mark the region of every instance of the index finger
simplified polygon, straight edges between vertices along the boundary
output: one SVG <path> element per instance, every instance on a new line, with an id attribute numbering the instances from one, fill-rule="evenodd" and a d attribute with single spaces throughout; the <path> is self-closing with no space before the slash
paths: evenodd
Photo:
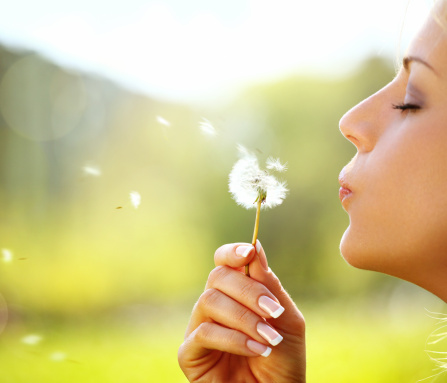
<path id="1" fill-rule="evenodd" d="M 254 248 L 251 244 L 247 243 L 235 243 L 231 244 L 226 244 L 218 248 L 215 253 L 214 257 L 215 265 L 218 266 L 228 266 L 234 268 L 241 268 L 248 264 L 252 260 L 256 253 Z"/>

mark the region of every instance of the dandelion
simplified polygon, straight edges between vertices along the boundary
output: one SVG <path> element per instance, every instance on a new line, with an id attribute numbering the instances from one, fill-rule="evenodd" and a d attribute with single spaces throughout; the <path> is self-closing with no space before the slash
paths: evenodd
<path id="1" fill-rule="evenodd" d="M 92 166 L 88 165 L 87 165 L 83 167 L 83 171 L 85 175 L 98 177 L 101 176 L 102 173 L 99 167 Z"/>
<path id="2" fill-rule="evenodd" d="M 136 209 L 138 208 L 141 202 L 141 194 L 136 191 L 134 191 L 130 193 L 130 197 L 131 203 L 134 207 Z"/>
<path id="3" fill-rule="evenodd" d="M 156 116 L 156 118 L 157 122 L 161 124 L 161 125 L 168 126 L 168 127 L 171 126 L 171 123 L 167 120 L 161 116 Z"/>
<path id="4" fill-rule="evenodd" d="M 212 126 L 211 122 L 204 118 L 202 119 L 204 120 L 200 122 L 199 125 L 200 128 L 203 133 L 210 136 L 214 136 L 217 135 L 217 132 L 213 125 Z"/>
<path id="5" fill-rule="evenodd" d="M 238 204 L 248 209 L 253 208 L 257 209 L 252 245 L 255 247 L 258 233 L 260 213 L 261 208 L 271 208 L 282 203 L 286 196 L 288 190 L 285 182 L 280 182 L 266 170 L 261 170 L 258 163 L 257 157 L 240 144 L 238 147 L 241 158 L 235 163 L 229 176 L 229 190 L 237 204 Z M 245 265 L 245 274 L 249 277 L 249 265 Z M 286 169 L 285 165 L 281 165 L 282 172 Z M 274 166 L 272 169 L 277 170 Z M 266 165 L 269 166 L 269 161 Z M 279 160 L 276 161 L 280 164 Z"/>
<path id="6" fill-rule="evenodd" d="M 287 170 L 287 163 L 283 164 L 280 162 L 279 158 L 277 158 L 269 157 L 266 162 L 266 165 L 267 169 L 273 170 L 279 172 L 283 172 Z"/>
<path id="7" fill-rule="evenodd" d="M 38 344 L 42 341 L 43 337 L 39 335 L 35 334 L 31 334 L 24 336 L 21 340 L 22 343 L 33 346 Z"/>
<path id="8" fill-rule="evenodd" d="M 3 261 L 6 263 L 8 263 L 12 261 L 13 257 L 13 253 L 8 249 L 4 248 L 1 250 Z"/>

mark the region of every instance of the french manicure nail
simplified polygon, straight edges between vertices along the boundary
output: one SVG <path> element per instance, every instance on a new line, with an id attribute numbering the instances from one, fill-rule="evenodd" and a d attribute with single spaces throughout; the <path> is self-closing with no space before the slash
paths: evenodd
<path id="1" fill-rule="evenodd" d="M 260 242 L 257 238 L 256 243 L 256 251 L 259 256 L 259 259 L 263 268 L 264 268 L 267 272 L 268 268 L 267 260 L 264 253 L 261 257 L 260 253 L 261 254 L 262 247 Z"/>
<path id="2" fill-rule="evenodd" d="M 248 340 L 247 342 L 247 346 L 251 351 L 264 357 L 268 357 L 270 354 L 272 350 L 270 347 L 264 345 L 253 340 Z"/>
<path id="3" fill-rule="evenodd" d="M 270 298 L 266 296 L 261 296 L 258 301 L 258 303 L 260 307 L 274 318 L 278 318 L 284 311 L 285 309 L 280 305 L 276 302 Z"/>
<path id="4" fill-rule="evenodd" d="M 257 332 L 266 340 L 273 346 L 275 346 L 279 344 L 283 339 L 283 338 L 278 332 L 268 325 L 264 323 L 260 322 L 257 325 Z"/>
<path id="5" fill-rule="evenodd" d="M 250 246 L 241 246 L 237 247 L 236 252 L 237 255 L 245 258 L 246 257 L 247 257 L 254 248 L 252 245 L 248 245 Z"/>
<path id="6" fill-rule="evenodd" d="M 260 242 L 257 238 L 256 243 L 256 252 L 259 254 L 261 250 L 262 247 Z"/>

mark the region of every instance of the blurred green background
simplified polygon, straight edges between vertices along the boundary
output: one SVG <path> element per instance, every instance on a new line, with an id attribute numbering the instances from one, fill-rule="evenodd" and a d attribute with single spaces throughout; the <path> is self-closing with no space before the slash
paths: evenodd
<path id="1" fill-rule="evenodd" d="M 427 337 L 436 326 L 423 307 L 436 311 L 441 307 L 438 300 L 410 285 L 385 276 L 350 268 L 339 255 L 338 243 L 349 221 L 338 200 L 338 174 L 356 151 L 338 132 L 338 120 L 348 109 L 390 81 L 394 74 L 392 63 L 372 56 L 348 76 L 333 78 L 292 77 L 251 87 L 234 99 L 218 105 L 175 104 L 132 93 L 104 79 L 58 67 L 32 52 L 14 51 L 3 46 L 0 51 L 0 285 L 0 382 L 111 382 L 185 382 L 176 357 L 193 304 L 201 292 L 213 264 L 214 250 L 223 243 L 251 240 L 255 214 L 234 204 L 228 192 L 227 177 L 237 157 L 236 145 L 240 143 L 257 152 L 261 161 L 272 155 L 288 163 L 289 170 L 284 176 L 291 191 L 282 206 L 262 212 L 259 237 L 265 249 L 271 266 L 304 313 L 308 326 L 309 382 L 413 382 L 430 376 L 434 365 L 425 354 Z M 141 194 L 141 205 L 135 210 L 128 197 L 133 190 Z M 214 127 L 205 131 L 200 127 L 205 118 Z"/>

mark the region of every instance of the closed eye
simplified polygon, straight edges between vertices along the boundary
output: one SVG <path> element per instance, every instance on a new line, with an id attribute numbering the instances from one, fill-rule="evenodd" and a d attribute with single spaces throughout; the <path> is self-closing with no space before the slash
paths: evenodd
<path id="1" fill-rule="evenodd" d="M 418 105 L 409 103 L 403 103 L 401 104 L 394 104 L 392 105 L 393 109 L 397 109 L 402 111 L 403 112 L 409 110 L 418 110 L 422 108 Z"/>

